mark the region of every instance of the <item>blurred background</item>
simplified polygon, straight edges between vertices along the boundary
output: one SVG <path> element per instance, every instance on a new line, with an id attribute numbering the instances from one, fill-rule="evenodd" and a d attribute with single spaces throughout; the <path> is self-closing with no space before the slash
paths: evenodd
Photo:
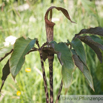
<path id="1" fill-rule="evenodd" d="M 15 38 L 19 38 L 21 36 L 28 37 L 32 39 L 37 38 L 38 38 L 39 41 L 41 45 L 46 41 L 45 23 L 44 18 L 46 10 L 51 6 L 59 6 L 64 8 L 68 11 L 71 18 L 76 23 L 72 23 L 66 19 L 62 13 L 54 9 L 53 10 L 53 17 L 52 21 L 56 23 L 55 27 L 54 28 L 54 40 L 58 42 L 64 41 L 65 43 L 68 39 L 71 41 L 74 35 L 84 28 L 87 28 L 99 26 L 103 27 L 103 0 L 0 0 L 0 48 L 4 47 L 9 45 L 10 44 L 5 45 L 6 39 L 7 37 L 11 36 Z M 26 59 L 24 65 L 23 65 L 21 70 L 17 76 L 15 81 L 13 80 L 11 75 L 9 75 L 2 90 L 2 94 L 0 94 L 0 103 L 45 103 L 45 95 L 42 76 L 41 68 L 39 58 L 39 54 L 37 51 L 26 56 Z M 103 93 L 103 75 L 102 77 L 103 70 L 103 64 L 101 64 L 98 60 L 96 55 L 95 54 L 88 46 L 84 45 L 86 51 L 87 57 L 87 64 L 93 77 L 95 92 L 92 91 L 88 85 L 84 77 L 77 67 L 73 75 L 73 81 L 71 86 L 68 91 L 67 95 L 102 95 Z M 61 66 L 55 55 L 54 66 L 54 72 L 53 70 L 54 75 L 53 80 L 54 78 L 54 99 L 56 99 L 56 95 L 57 95 L 61 80 Z M 3 60 L 0 64 L 0 78 L 2 77 L 2 74 L 1 76 L 3 66 L 10 56 L 9 56 Z M 49 88 L 48 62 L 46 59 L 45 66 L 47 76 L 48 88 Z M 65 90 L 63 87 L 61 94 L 62 95 L 64 94 Z M 0 79 L 0 85 L 2 81 Z"/>

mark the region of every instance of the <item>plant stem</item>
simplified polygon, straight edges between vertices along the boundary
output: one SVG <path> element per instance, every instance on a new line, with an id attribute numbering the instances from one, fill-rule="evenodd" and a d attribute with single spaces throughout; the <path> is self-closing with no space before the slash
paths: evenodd
<path id="1" fill-rule="evenodd" d="M 61 82 L 59 90 L 56 101 L 55 103 L 58 103 L 58 101 L 60 97 L 61 92 L 63 84 L 63 83 L 62 79 Z"/>
<path id="2" fill-rule="evenodd" d="M 49 79 L 50 77 L 49 82 L 50 80 L 49 84 L 50 82 L 50 103 L 53 103 L 53 66 L 54 54 L 50 53 L 49 53 L 48 57 L 49 67 Z"/>
<path id="3" fill-rule="evenodd" d="M 50 80 L 49 78 L 50 84 L 50 103 L 53 103 L 53 66 L 54 54 L 53 53 L 49 53 L 48 55 L 49 69 L 49 76 Z M 53 25 L 48 24 L 46 21 L 46 16 L 48 16 L 48 10 L 45 16 L 46 27 L 46 31 L 47 41 L 48 43 L 52 41 L 53 41 L 53 30 L 54 22 Z M 52 10 L 50 10 L 50 22 L 52 19 Z M 50 47 L 50 45 L 47 46 Z"/>
<path id="4" fill-rule="evenodd" d="M 46 98 L 46 103 L 49 103 L 49 98 L 47 85 L 46 77 L 44 65 L 42 54 L 42 52 L 43 51 L 39 50 L 41 62 L 42 71 L 44 83 L 44 86 Z"/>
<path id="5" fill-rule="evenodd" d="M 7 53 L 6 53 L 4 57 L 0 58 L 0 62 L 11 53 L 12 53 L 13 49 L 11 49 L 11 51 Z"/>

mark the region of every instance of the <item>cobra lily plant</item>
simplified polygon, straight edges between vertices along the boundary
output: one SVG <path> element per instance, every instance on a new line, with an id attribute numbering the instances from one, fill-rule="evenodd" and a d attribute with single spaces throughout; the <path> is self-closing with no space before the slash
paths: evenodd
<path id="1" fill-rule="evenodd" d="M 33 52 L 38 51 L 40 55 L 41 64 L 43 79 L 44 83 L 45 95 L 46 103 L 53 103 L 54 101 L 53 94 L 53 67 L 54 55 L 57 55 L 57 57 L 59 60 L 62 67 L 62 78 L 56 101 L 54 102 L 56 103 L 58 103 L 59 97 L 60 99 L 60 95 L 62 88 L 63 84 L 65 89 L 67 93 L 67 91 L 70 86 L 72 82 L 72 74 L 75 69 L 74 70 L 74 66 L 77 66 L 86 79 L 90 87 L 94 92 L 93 80 L 90 72 L 87 66 L 86 59 L 86 54 L 82 42 L 89 46 L 96 54 L 100 62 L 102 63 L 102 56 L 101 49 L 103 52 L 103 41 L 97 36 L 103 36 L 103 28 L 99 27 L 92 28 L 86 29 L 82 29 L 79 33 L 75 34 L 75 35 L 71 41 L 70 42 L 68 37 L 68 40 L 65 42 L 61 42 L 57 43 L 57 42 L 53 40 L 53 28 L 55 24 L 56 23 L 52 22 L 52 9 L 54 9 L 54 8 L 62 12 L 67 19 L 70 20 L 71 23 L 74 23 L 71 19 L 67 10 L 63 8 L 59 7 L 52 6 L 46 11 L 45 18 L 45 24 L 46 30 L 47 42 L 40 46 L 37 38 L 33 39 L 21 37 L 17 39 L 14 45 L 15 46 L 10 46 L 5 48 L 1 48 L 0 51 L 0 62 L 4 59 L 9 55 L 11 55 L 7 62 L 4 66 L 2 70 L 2 82 L 0 90 L 0 92 L 2 92 L 1 90 L 7 77 L 11 72 L 12 77 L 15 79 L 16 76 L 20 71 L 24 62 L 25 62 L 25 56 L 30 53 Z M 50 94 L 48 92 L 46 76 L 45 71 L 44 63 L 47 58 L 48 60 L 49 66 Z M 94 35 L 89 36 L 85 34 L 92 34 Z M 48 20 L 48 16 L 50 13 L 50 17 Z M 37 45 L 37 48 L 34 46 Z"/>

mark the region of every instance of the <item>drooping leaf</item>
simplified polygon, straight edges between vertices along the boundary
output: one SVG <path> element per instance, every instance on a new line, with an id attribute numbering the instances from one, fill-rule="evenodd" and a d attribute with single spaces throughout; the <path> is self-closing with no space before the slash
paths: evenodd
<path id="1" fill-rule="evenodd" d="M 72 74 L 74 67 L 73 59 L 72 58 L 72 54 L 70 50 L 65 43 L 61 42 L 62 43 L 57 43 L 54 41 L 51 42 L 51 43 L 55 51 L 59 53 L 57 53 L 58 57 L 58 58 L 62 66 L 62 75 L 64 87 L 67 88 L 70 86 L 72 79 Z"/>
<path id="2" fill-rule="evenodd" d="M 77 34 L 75 35 L 77 36 L 83 34 L 93 34 L 101 36 L 103 36 L 103 28 L 99 27 L 94 27 L 96 28 L 83 29 Z"/>
<path id="3" fill-rule="evenodd" d="M 72 45 L 76 52 L 79 56 L 82 61 L 86 64 L 86 55 L 84 49 L 84 48 L 81 41 L 77 38 L 74 38 L 71 43 L 71 45 Z"/>
<path id="4" fill-rule="evenodd" d="M 83 71 L 83 64 L 76 53 L 76 52 L 73 48 L 72 52 L 75 65 L 79 68 L 82 73 Z"/>
<path id="5" fill-rule="evenodd" d="M 88 68 L 82 61 L 78 55 L 76 54 L 75 50 L 72 50 L 73 57 L 75 64 L 83 74 L 85 77 L 89 85 L 92 89 L 94 92 L 93 80 L 90 72 Z"/>
<path id="6" fill-rule="evenodd" d="M 102 50 L 102 45 L 98 43 L 97 43 L 90 38 L 91 37 L 85 36 L 78 36 L 78 38 L 92 48 L 97 55 L 97 56 L 101 63 L 102 63 L 102 54 L 100 50 L 101 48 Z"/>
<path id="7" fill-rule="evenodd" d="M 37 39 L 32 39 L 34 40 L 27 38 L 29 39 L 23 39 L 25 38 L 21 37 L 18 39 L 17 40 L 14 46 L 14 50 L 11 56 L 10 61 L 10 71 L 14 79 L 15 77 L 19 72 L 23 64 L 25 59 L 25 55 L 34 47 L 34 43 L 35 44 Z"/>
<path id="8" fill-rule="evenodd" d="M 94 92 L 93 80 L 90 72 L 86 65 L 84 63 L 84 66 L 83 73 L 87 81 L 87 82 Z"/>
<path id="9" fill-rule="evenodd" d="M 103 45 L 103 40 L 97 36 L 93 35 L 89 36 L 96 42 L 97 42 Z"/>
<path id="10" fill-rule="evenodd" d="M 2 76 L 1 80 L 2 78 L 2 83 L 0 89 L 0 93 L 3 86 L 6 79 L 10 73 L 9 60 L 8 60 L 6 64 L 3 68 L 2 72 Z"/>
<path id="11" fill-rule="evenodd" d="M 65 88 L 69 88 L 72 82 L 72 76 L 73 68 L 67 67 L 70 65 L 67 66 L 63 65 L 62 68 L 62 73 L 63 83 Z"/>
<path id="12" fill-rule="evenodd" d="M 12 52 L 12 47 L 3 47 L 5 48 L 0 48 L 0 61 L 1 61 Z"/>
<path id="13" fill-rule="evenodd" d="M 91 37 L 87 36 L 80 36 L 78 37 L 80 40 L 84 40 L 87 41 L 92 44 L 96 46 L 100 49 L 103 50 L 103 45 L 99 43 L 94 41 Z"/>

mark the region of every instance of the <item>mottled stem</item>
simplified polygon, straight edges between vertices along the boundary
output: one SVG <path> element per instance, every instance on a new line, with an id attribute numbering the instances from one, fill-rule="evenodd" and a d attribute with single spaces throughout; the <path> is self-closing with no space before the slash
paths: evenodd
<path id="1" fill-rule="evenodd" d="M 41 62 L 42 71 L 44 83 L 44 86 L 46 98 L 46 103 L 49 103 L 49 98 L 47 85 L 46 76 L 45 72 L 44 63 L 42 55 L 42 51 L 40 50 L 39 50 Z"/>
<path id="2" fill-rule="evenodd" d="M 53 103 L 53 66 L 54 54 L 53 53 L 49 53 L 48 55 L 49 69 L 49 76 L 50 80 L 49 78 L 50 82 L 50 103 Z M 47 41 L 48 43 L 52 41 L 53 41 L 53 30 L 54 22 L 52 25 L 48 22 L 51 22 L 52 18 L 52 10 L 50 10 L 50 21 L 47 20 L 48 16 L 47 18 L 48 14 L 48 9 L 47 12 L 45 16 L 46 27 L 46 31 Z M 50 47 L 50 45 L 47 46 Z"/>
<path id="3" fill-rule="evenodd" d="M 49 78 L 50 83 L 49 81 L 50 85 L 50 103 L 53 103 L 53 66 L 54 54 L 50 53 L 48 56 L 49 68 L 49 76 L 50 80 Z"/>
<path id="4" fill-rule="evenodd" d="M 56 100 L 56 102 L 54 103 L 58 103 L 60 96 L 62 89 L 63 83 L 62 79 L 61 82 L 58 94 Z"/>
<path id="5" fill-rule="evenodd" d="M 46 30 L 47 42 L 50 43 L 52 40 L 53 42 L 53 28 L 55 24 L 56 23 L 52 22 L 52 9 L 54 8 L 61 11 L 65 16 L 66 18 L 72 22 L 74 21 L 71 21 L 71 19 L 67 10 L 63 8 L 59 7 L 52 6 L 46 11 L 45 18 L 45 22 Z M 49 54 L 48 58 L 49 64 L 49 70 L 50 74 L 49 72 L 50 76 L 50 103 L 53 103 L 53 99 L 52 101 L 53 97 L 53 64 L 54 54 Z M 48 16 L 50 12 L 50 19 L 48 19 Z M 61 92 L 62 87 L 61 85 L 60 92 Z M 50 47 L 49 45 L 47 46 Z M 49 59 L 50 58 L 52 59 Z"/>

